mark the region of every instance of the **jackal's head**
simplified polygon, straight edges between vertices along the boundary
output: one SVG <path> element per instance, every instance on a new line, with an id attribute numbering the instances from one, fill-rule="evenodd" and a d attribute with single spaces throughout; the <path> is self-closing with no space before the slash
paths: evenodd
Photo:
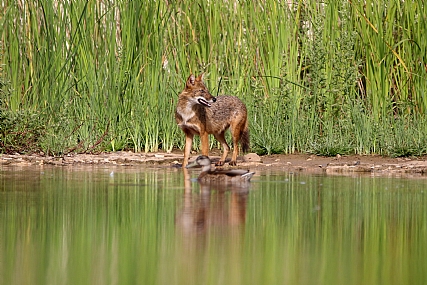
<path id="1" fill-rule="evenodd" d="M 191 101 L 195 104 L 199 104 L 204 106 L 211 107 L 211 103 L 215 102 L 216 98 L 210 94 L 207 88 L 203 82 L 203 73 L 196 78 L 194 75 L 190 75 L 188 79 L 187 80 L 185 89 L 183 93 L 184 95 L 185 93 L 186 99 L 187 99 Z"/>

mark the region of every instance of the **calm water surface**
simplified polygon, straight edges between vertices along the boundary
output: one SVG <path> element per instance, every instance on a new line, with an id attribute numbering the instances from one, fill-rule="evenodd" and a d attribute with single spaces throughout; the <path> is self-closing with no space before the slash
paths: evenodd
<path id="1" fill-rule="evenodd" d="M 316 176 L 287 173 L 257 173 L 249 187 L 211 188 L 186 179 L 181 169 L 163 168 L 93 168 L 89 167 L 59 168 L 4 168 L 0 169 L 0 284 L 300 284 L 427 284 L 427 179 L 363 177 Z M 197 176 L 197 171 L 188 173 L 191 178 Z"/>

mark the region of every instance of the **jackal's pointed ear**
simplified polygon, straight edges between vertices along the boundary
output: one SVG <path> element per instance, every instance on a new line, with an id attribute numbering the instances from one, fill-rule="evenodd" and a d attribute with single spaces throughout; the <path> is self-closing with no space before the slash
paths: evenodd
<path id="1" fill-rule="evenodd" d="M 190 88 L 195 85 L 195 80 L 196 80 L 194 75 L 192 73 L 188 78 L 186 83 L 186 87 L 189 88 Z"/>
<path id="2" fill-rule="evenodd" d="M 203 82 L 204 74 L 205 73 L 203 73 L 199 75 L 196 80 L 199 81 Z"/>

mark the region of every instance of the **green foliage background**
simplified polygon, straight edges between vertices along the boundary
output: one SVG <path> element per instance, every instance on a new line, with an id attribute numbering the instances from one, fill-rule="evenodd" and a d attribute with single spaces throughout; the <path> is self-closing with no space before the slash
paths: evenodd
<path id="1" fill-rule="evenodd" d="M 302 0 L 293 2 L 272 0 L 256 1 L 51 1 L 44 0 L 12 1 L 2 0 L 1 4 L 3 15 L 1 19 L 0 120 L 0 147 L 2 152 L 40 152 L 55 155 L 77 152 L 130 149 L 136 151 L 168 151 L 183 145 L 183 135 L 174 122 L 174 111 L 178 96 L 189 74 L 205 72 L 206 82 L 213 95 L 225 93 L 240 97 L 249 108 L 252 149 L 259 153 L 292 153 L 297 151 L 328 155 L 352 153 L 400 156 L 427 154 L 427 122 L 425 114 L 427 109 L 427 40 L 427 5 L 421 0 L 362 1 L 332 0 L 325 2 Z"/>

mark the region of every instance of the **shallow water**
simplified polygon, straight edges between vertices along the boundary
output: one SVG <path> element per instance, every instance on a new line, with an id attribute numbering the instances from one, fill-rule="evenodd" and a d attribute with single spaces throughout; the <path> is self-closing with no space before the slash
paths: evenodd
<path id="1" fill-rule="evenodd" d="M 0 284 L 329 284 L 427 284 L 427 180 L 419 179 L 369 177 L 317 176 L 287 173 L 257 173 L 249 187 L 209 187 L 185 178 L 181 169 L 163 168 L 92 167 L 55 168 L 0 168 Z M 188 174 L 193 178 L 197 176 L 197 170 Z"/>

